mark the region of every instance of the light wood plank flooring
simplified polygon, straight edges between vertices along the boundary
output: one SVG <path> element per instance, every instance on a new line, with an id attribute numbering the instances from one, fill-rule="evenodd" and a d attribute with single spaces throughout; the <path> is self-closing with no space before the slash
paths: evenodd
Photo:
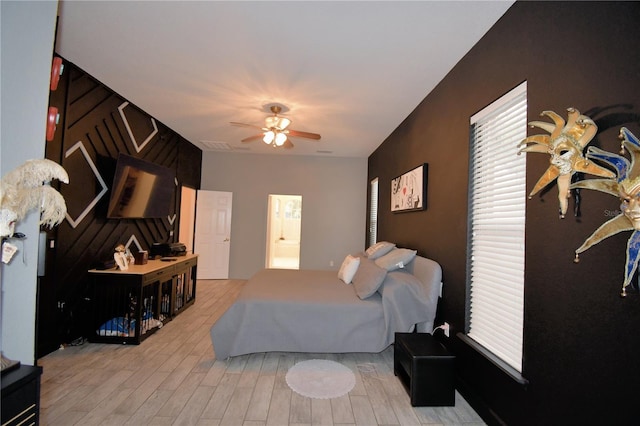
<path id="1" fill-rule="evenodd" d="M 41 358 L 37 363 L 43 367 L 41 394 L 41 425 L 50 425 L 280 425 L 484 425 L 483 421 L 460 395 L 456 394 L 456 407 L 411 407 L 407 393 L 393 373 L 393 351 L 391 347 L 378 354 L 335 354 L 261 353 L 236 357 L 226 360 L 215 360 L 208 329 L 234 300 L 245 281 L 241 280 L 198 280 L 196 303 L 139 345 L 96 344 L 88 343 L 78 346 L 70 346 Z M 330 400 L 320 400 L 303 397 L 290 390 L 285 381 L 286 370 L 299 361 L 314 358 L 334 359 L 350 367 L 356 375 L 356 386 L 348 395 Z"/>

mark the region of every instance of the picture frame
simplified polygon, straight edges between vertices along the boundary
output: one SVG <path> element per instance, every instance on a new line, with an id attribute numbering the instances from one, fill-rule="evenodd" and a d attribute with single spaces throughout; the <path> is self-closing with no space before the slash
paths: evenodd
<path id="1" fill-rule="evenodd" d="M 425 210 L 427 206 L 427 202 L 428 166 L 426 162 L 391 180 L 391 212 L 404 212 Z"/>

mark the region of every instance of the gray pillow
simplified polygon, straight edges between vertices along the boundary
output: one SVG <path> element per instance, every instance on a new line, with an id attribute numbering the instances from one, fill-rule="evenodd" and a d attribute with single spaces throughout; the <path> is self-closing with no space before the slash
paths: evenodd
<path id="1" fill-rule="evenodd" d="M 396 247 L 395 243 L 384 241 L 380 241 L 367 248 L 365 252 L 366 256 L 371 259 L 374 260 L 382 256 L 390 251 Z"/>
<path id="2" fill-rule="evenodd" d="M 360 264 L 354 277 L 352 282 L 357 295 L 361 299 L 366 299 L 375 293 L 382 284 L 387 274 L 386 269 L 381 268 L 373 261 L 367 258 L 360 258 Z"/>
<path id="3" fill-rule="evenodd" d="M 400 248 L 396 248 L 384 255 L 375 260 L 375 262 L 378 266 L 387 270 L 387 271 L 391 271 L 402 268 L 416 257 L 417 251 L 408 249 Z"/>

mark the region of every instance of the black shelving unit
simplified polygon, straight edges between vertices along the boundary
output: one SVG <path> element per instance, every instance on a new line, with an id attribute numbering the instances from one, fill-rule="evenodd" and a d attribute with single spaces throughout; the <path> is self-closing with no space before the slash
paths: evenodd
<path id="1" fill-rule="evenodd" d="M 25 365 L 21 365 L 8 371 L 3 371 L 0 379 L 1 385 L 1 422 L 3 426 L 20 425 L 39 425 L 40 393 L 40 380 L 42 372 L 42 367 Z"/>

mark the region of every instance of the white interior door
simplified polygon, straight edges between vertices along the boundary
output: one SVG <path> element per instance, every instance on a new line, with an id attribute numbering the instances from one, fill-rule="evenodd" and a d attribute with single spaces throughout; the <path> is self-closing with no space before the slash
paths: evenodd
<path id="1" fill-rule="evenodd" d="M 197 279 L 229 279 L 230 245 L 231 241 L 232 197 L 232 192 L 210 191 L 199 190 L 197 197 L 195 244 L 194 252 L 199 255 L 197 273 Z"/>

